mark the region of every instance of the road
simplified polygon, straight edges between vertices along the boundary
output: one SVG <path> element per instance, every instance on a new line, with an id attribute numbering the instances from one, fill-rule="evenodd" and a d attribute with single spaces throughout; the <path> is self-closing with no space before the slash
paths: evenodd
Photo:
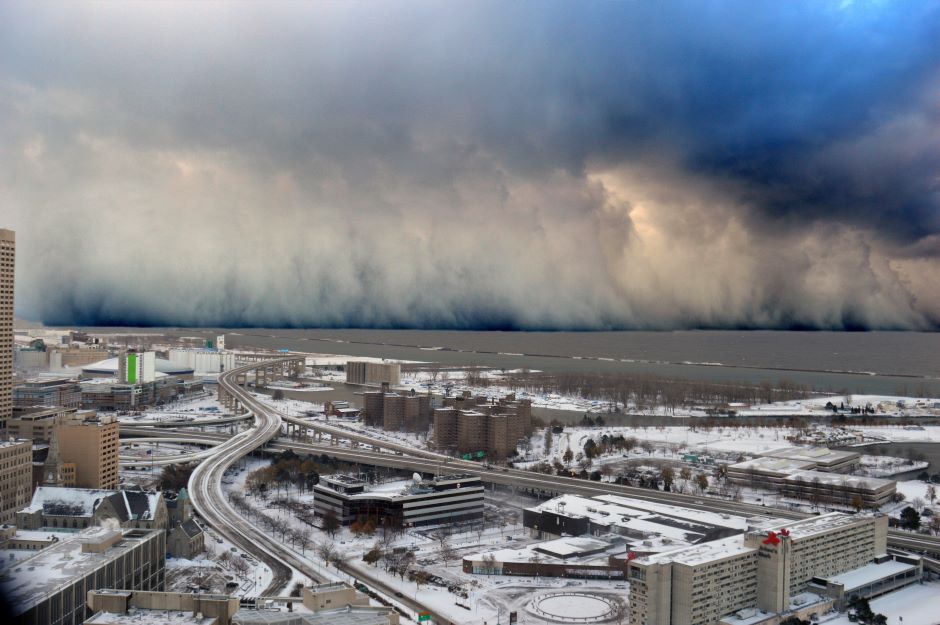
<path id="1" fill-rule="evenodd" d="M 253 426 L 212 448 L 212 453 L 196 467 L 189 480 L 189 493 L 196 510 L 203 519 L 219 533 L 235 545 L 264 563 L 272 571 L 273 579 L 262 594 L 270 595 L 277 594 L 289 584 L 294 574 L 280 552 L 285 549 L 236 512 L 223 494 L 221 486 L 223 475 L 237 461 L 279 435 L 281 427 L 280 415 L 255 399 L 237 384 L 237 376 L 258 367 L 258 363 L 230 370 L 219 376 L 219 384 L 240 401 L 254 416 Z M 291 359 L 279 359 L 269 364 L 275 364 Z"/>
<path id="2" fill-rule="evenodd" d="M 209 455 L 194 470 L 189 482 L 189 493 L 196 510 L 205 521 L 228 540 L 269 567 L 273 574 L 272 582 L 259 595 L 276 596 L 284 594 L 295 570 L 317 582 L 331 581 L 311 567 L 306 559 L 299 556 L 291 549 L 252 524 L 235 511 L 222 493 L 221 480 L 227 470 L 241 458 L 269 442 L 280 434 L 282 422 L 279 412 L 256 398 L 237 384 L 238 375 L 262 366 L 269 366 L 296 359 L 288 357 L 261 363 L 253 363 L 222 374 L 219 378 L 220 385 L 254 415 L 254 422 L 251 428 L 234 436 L 218 435 Z M 448 618 L 407 597 L 393 597 L 395 590 L 383 582 L 370 579 L 371 584 L 416 612 L 428 609 L 435 623 L 449 623 Z M 206 433 L 181 432 L 167 432 L 170 440 L 208 444 Z M 363 575 L 340 564 L 338 569 L 360 579 Z"/>

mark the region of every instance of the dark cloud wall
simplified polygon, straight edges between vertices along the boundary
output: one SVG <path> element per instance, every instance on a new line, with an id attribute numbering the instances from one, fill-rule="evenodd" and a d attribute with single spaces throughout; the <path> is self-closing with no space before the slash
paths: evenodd
<path id="1" fill-rule="evenodd" d="M 0 16 L 0 222 L 18 231 L 17 314 L 49 323 L 578 329 L 709 327 L 937 329 L 940 318 L 940 6 L 932 2 L 807 2 L 227 3 L 3 3 Z"/>

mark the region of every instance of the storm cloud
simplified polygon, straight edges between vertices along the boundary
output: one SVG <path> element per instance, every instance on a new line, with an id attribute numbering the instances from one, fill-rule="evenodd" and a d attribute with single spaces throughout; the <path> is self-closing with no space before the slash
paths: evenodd
<path id="1" fill-rule="evenodd" d="M 940 321 L 940 6 L 935 2 L 502 2 L 1 4 L 0 14 L 0 225 L 18 230 L 17 315 L 57 324 L 566 329 L 686 328 L 937 329 Z"/>

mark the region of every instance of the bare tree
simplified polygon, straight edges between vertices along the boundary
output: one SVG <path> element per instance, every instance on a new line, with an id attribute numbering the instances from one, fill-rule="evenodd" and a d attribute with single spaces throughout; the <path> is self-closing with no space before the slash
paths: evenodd
<path id="1" fill-rule="evenodd" d="M 311 536 L 310 530 L 305 528 L 305 529 L 300 530 L 296 533 L 297 541 L 302 550 L 302 553 L 305 553 L 306 548 L 310 547 L 312 541 Z"/>
<path id="2" fill-rule="evenodd" d="M 439 553 L 445 566 L 446 567 L 451 560 L 455 559 L 457 555 L 455 550 L 449 540 L 445 540 L 440 544 Z"/>
<path id="3" fill-rule="evenodd" d="M 335 534 L 341 525 L 336 513 L 332 510 L 328 510 L 323 518 L 323 530 L 330 534 L 330 538 L 335 538 Z"/>
<path id="4" fill-rule="evenodd" d="M 611 597 L 611 614 L 616 621 L 617 625 L 622 625 L 627 620 L 629 611 L 627 603 L 620 597 Z"/>
<path id="5" fill-rule="evenodd" d="M 336 551 L 335 545 L 332 540 L 328 541 L 325 540 L 317 545 L 316 551 L 321 560 L 328 566 L 328 564 L 333 561 Z"/>

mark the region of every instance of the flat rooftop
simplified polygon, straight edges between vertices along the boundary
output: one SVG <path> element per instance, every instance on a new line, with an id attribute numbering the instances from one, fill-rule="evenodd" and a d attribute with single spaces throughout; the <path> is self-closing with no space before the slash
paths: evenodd
<path id="1" fill-rule="evenodd" d="M 757 552 L 756 548 L 745 546 L 743 534 L 731 537 L 640 558 L 636 563 L 643 564 L 664 563 L 669 562 L 691 566 L 695 566 L 736 556 Z"/>
<path id="2" fill-rule="evenodd" d="M 770 456 L 760 457 L 727 466 L 729 471 L 738 471 L 743 472 L 752 470 L 764 474 L 771 474 L 781 478 L 797 471 L 807 470 L 811 470 L 817 467 L 817 463 L 814 461 L 786 458 L 781 458 Z"/>
<path id="3" fill-rule="evenodd" d="M 798 471 L 784 478 L 788 482 L 802 482 L 817 483 L 834 486 L 843 486 L 855 489 L 876 491 L 886 488 L 896 487 L 896 481 L 887 479 L 862 476 L 854 476 L 842 474 L 810 470 L 806 471 Z"/>
<path id="4" fill-rule="evenodd" d="M 153 534 L 163 530 L 127 530 L 120 541 L 100 552 L 83 552 L 83 544 L 108 538 L 114 531 L 96 527 L 83 530 L 42 550 L 35 552 L 33 556 L 25 559 L 7 562 L 6 550 L 0 550 L 0 587 L 14 609 L 14 614 L 19 614 L 31 608 L 48 596 L 56 592 L 76 579 L 84 576 L 107 563 L 121 556 Z"/>
<path id="5" fill-rule="evenodd" d="M 833 531 L 860 523 L 872 517 L 864 515 L 854 515 L 838 512 L 831 512 L 816 517 L 785 523 L 780 523 L 761 528 L 756 533 L 763 537 L 767 531 L 774 531 L 778 532 L 782 529 L 787 529 L 790 533 L 791 539 L 805 538 Z"/>
<path id="6" fill-rule="evenodd" d="M 771 457 L 784 458 L 796 460 L 805 460 L 815 462 L 821 466 L 827 466 L 844 462 L 849 462 L 860 459 L 860 454 L 856 452 L 834 450 L 824 447 L 806 447 L 790 446 L 761 452 L 757 452 L 756 455 L 767 457 Z"/>
<path id="7" fill-rule="evenodd" d="M 846 593 L 888 577 L 916 570 L 917 566 L 893 560 L 889 560 L 882 563 L 871 563 L 865 566 L 825 579 L 831 583 L 842 584 Z"/>
<path id="8" fill-rule="evenodd" d="M 154 610 L 130 608 L 127 614 L 121 613 L 98 612 L 88 619 L 84 621 L 84 625 L 158 625 L 167 624 L 190 625 L 212 625 L 218 622 L 217 617 L 195 616 L 192 611 Z"/>

